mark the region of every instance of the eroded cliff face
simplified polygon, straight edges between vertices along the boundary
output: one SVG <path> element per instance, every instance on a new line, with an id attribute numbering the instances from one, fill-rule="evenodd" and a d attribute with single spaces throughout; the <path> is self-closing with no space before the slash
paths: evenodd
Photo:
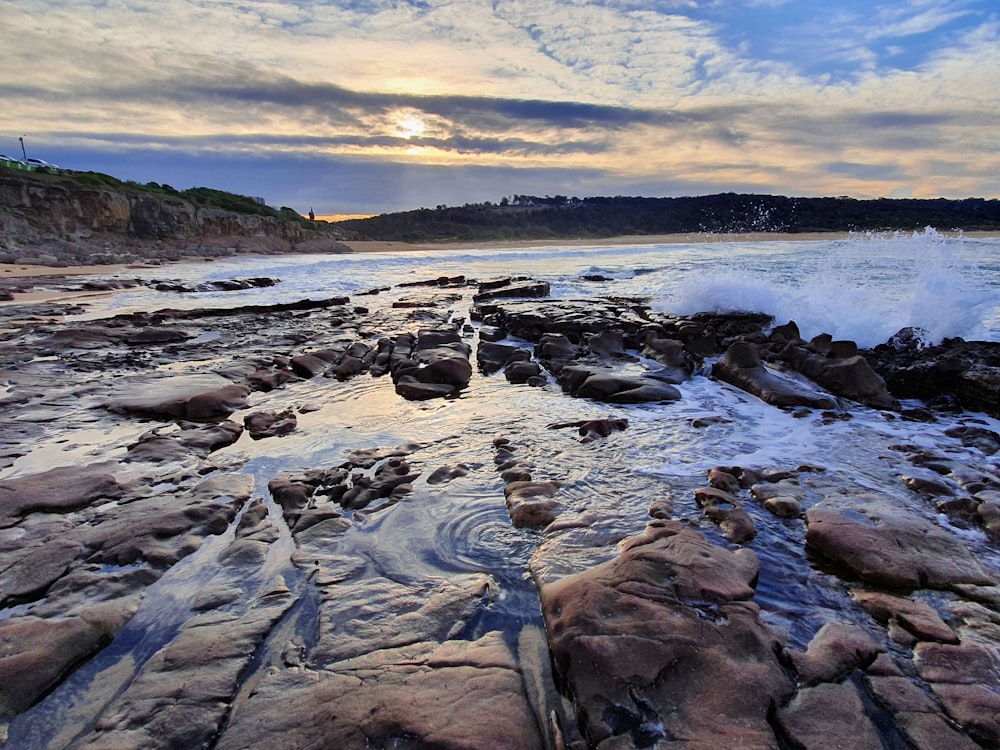
<path id="1" fill-rule="evenodd" d="M 245 214 L 214 208 L 200 207 L 178 197 L 152 195 L 126 186 L 115 188 L 82 185 L 50 174 L 39 180 L 37 176 L 0 172 L 0 262 L 65 265 L 177 259 L 185 255 L 222 256 L 244 253 L 321 252 L 350 252 L 340 241 L 346 237 L 342 230 L 323 224 L 312 226 L 275 216 Z"/>

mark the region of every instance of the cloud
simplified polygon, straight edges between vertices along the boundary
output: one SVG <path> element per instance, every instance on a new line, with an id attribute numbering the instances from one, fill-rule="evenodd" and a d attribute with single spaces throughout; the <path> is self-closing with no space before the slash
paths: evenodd
<path id="1" fill-rule="evenodd" d="M 448 195 L 459 191 L 437 176 L 450 168 L 453 182 L 475 192 L 492 179 L 559 183 L 539 193 L 580 194 L 572 186 L 619 192 L 636 185 L 654 194 L 693 189 L 874 196 L 907 190 L 925 193 L 1000 195 L 1000 159 L 993 134 L 1000 33 L 989 0 L 844 1 L 832 7 L 775 0 L 596 0 L 497 0 L 489 4 L 470 0 L 355 0 L 350 2 L 161 0 L 157 2 L 0 0 L 0 68 L 9 72 L 0 82 L 0 135 L 27 133 L 37 149 L 70 149 L 88 164 L 93 153 L 133 168 L 142 157 L 162 166 L 165 154 L 203 175 L 207 164 L 217 165 L 221 177 L 274 163 L 288 168 L 267 173 L 292 196 L 340 184 L 303 177 L 316 164 L 349 164 L 356 180 L 364 169 L 396 180 L 418 175 Z M 493 194 L 516 191 L 493 182 Z"/>

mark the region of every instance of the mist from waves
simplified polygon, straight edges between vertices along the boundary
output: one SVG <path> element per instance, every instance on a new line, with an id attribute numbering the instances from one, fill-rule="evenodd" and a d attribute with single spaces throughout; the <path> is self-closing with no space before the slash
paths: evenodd
<path id="1" fill-rule="evenodd" d="M 683 315 L 703 311 L 747 311 L 771 313 L 778 324 L 794 320 L 805 338 L 827 332 L 837 339 L 850 339 L 867 348 L 882 343 L 905 326 L 923 329 L 925 343 L 938 343 L 947 336 L 1000 342 L 1000 245 L 996 241 L 944 236 L 931 228 L 908 235 L 857 235 L 848 240 L 826 243 L 811 252 L 767 259 L 762 255 L 734 254 L 729 264 L 717 264 L 668 283 L 658 291 L 654 308 Z"/>

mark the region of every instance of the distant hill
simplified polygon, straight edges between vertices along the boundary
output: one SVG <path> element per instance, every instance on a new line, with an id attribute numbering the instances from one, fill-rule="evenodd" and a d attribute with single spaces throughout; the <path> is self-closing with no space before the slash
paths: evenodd
<path id="1" fill-rule="evenodd" d="M 912 230 L 932 226 L 940 230 L 1000 230 L 1000 201 L 975 198 L 960 200 L 934 199 L 911 199 L 793 198 L 778 196 L 729 193 L 679 198 L 611 197 L 576 198 L 516 195 L 496 203 L 469 204 L 459 207 L 441 206 L 336 223 L 370 240 L 411 242 L 599 238 L 626 235 L 651 235 L 677 233 L 881 231 Z"/>
<path id="2" fill-rule="evenodd" d="M 0 262 L 60 266 L 86 264 L 173 260 L 185 256 L 219 257 L 241 253 L 350 252 L 341 240 L 353 238 L 352 231 L 321 221 L 311 222 L 289 207 L 274 209 L 250 197 L 202 187 L 179 191 L 166 184 L 125 182 L 103 173 L 36 170 L 28 172 L 0 166 Z"/>

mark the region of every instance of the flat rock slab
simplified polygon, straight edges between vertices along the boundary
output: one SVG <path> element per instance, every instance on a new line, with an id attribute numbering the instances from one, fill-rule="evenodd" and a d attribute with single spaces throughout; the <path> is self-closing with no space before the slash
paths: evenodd
<path id="1" fill-rule="evenodd" d="M 517 665 L 500 632 L 492 632 L 475 641 L 420 642 L 404 648 L 378 650 L 319 671 L 287 670 L 268 675 L 248 702 L 234 712 L 229 725 L 216 746 L 220 750 L 246 750 L 263 747 L 279 747 L 291 750 L 325 747 L 343 750 L 367 750 L 374 747 L 462 748 L 466 750 L 523 750 L 545 747 Z"/>
<path id="2" fill-rule="evenodd" d="M 913 589 L 920 588 L 948 588 L 957 584 L 991 585 L 994 580 L 958 538 L 916 514 L 894 505 L 882 496 L 860 494 L 855 496 L 839 496 L 827 499 L 807 511 L 806 544 L 825 558 L 848 567 L 867 582 L 882 586 Z"/>
<path id="3" fill-rule="evenodd" d="M 109 643 L 116 631 L 136 612 L 137 602 L 133 599 L 124 599 L 91 607 L 78 616 L 52 620 L 33 618 L 21 618 L 0 623 L 0 719 L 8 718 L 27 709 L 82 661 Z"/>
<path id="4" fill-rule="evenodd" d="M 196 374 L 150 379 L 140 378 L 121 386 L 107 404 L 107 408 L 113 412 L 155 419 L 185 419 L 197 422 L 220 421 L 233 412 L 246 406 L 246 399 L 250 391 L 246 386 L 237 385 L 222 376 L 211 374 Z"/>
<path id="5" fill-rule="evenodd" d="M 151 658 L 124 692 L 109 705 L 92 735 L 74 747 L 90 750 L 125 747 L 159 749 L 208 747 L 218 732 L 243 674 L 261 643 L 296 599 L 286 591 L 277 591 L 265 596 L 245 613 L 211 612 L 192 619 L 174 639 Z"/>
<path id="6" fill-rule="evenodd" d="M 90 465 L 58 467 L 45 472 L 0 481 L 0 516 L 18 516 L 37 511 L 68 512 L 83 508 L 99 499 L 120 499 L 125 493 L 125 489 L 111 472 L 118 467 L 113 461 Z"/>

